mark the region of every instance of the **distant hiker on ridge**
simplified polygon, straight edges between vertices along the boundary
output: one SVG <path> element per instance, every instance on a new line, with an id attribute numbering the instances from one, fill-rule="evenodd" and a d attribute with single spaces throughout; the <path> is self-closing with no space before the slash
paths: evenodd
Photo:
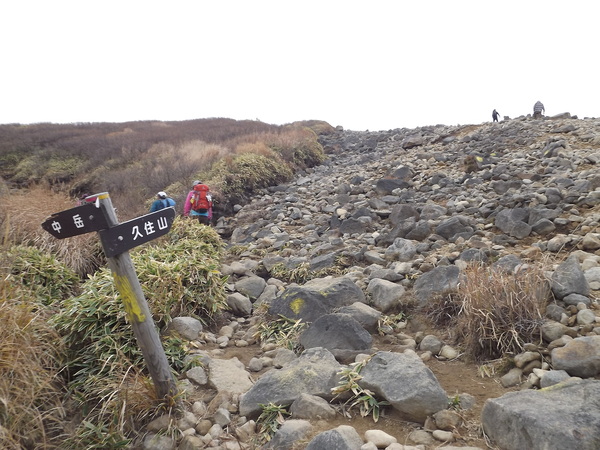
<path id="1" fill-rule="evenodd" d="M 495 108 L 492 113 L 493 122 L 498 122 L 499 113 L 498 113 Z"/>
<path id="2" fill-rule="evenodd" d="M 545 111 L 544 105 L 540 102 L 542 101 L 537 101 L 534 106 L 534 111 L 533 118 L 536 119 L 540 119 Z"/>

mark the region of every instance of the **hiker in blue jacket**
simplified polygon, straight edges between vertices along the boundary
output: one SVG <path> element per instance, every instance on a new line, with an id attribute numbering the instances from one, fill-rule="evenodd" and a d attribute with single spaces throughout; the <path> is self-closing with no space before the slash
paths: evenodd
<path id="1" fill-rule="evenodd" d="M 168 207 L 175 206 L 175 201 L 167 195 L 164 191 L 157 192 L 157 199 L 152 203 L 151 207 L 150 212 L 154 212 Z"/>

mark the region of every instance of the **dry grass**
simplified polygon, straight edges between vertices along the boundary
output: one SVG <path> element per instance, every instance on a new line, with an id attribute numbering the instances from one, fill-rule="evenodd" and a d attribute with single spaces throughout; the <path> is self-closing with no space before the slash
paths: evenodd
<path id="1" fill-rule="evenodd" d="M 54 254 L 58 260 L 82 276 L 91 273 L 104 262 L 99 241 L 95 233 L 91 233 L 62 240 L 57 239 L 41 228 L 42 222 L 50 215 L 76 206 L 74 200 L 70 199 L 63 194 L 53 192 L 50 188 L 39 185 L 32 187 L 25 191 L 12 192 L 8 194 L 0 196 L 0 241 L 1 247 L 6 248 L 15 245 L 28 245 L 36 247 L 42 251 Z"/>
<path id="2" fill-rule="evenodd" d="M 531 267 L 513 274 L 478 265 L 471 265 L 466 269 L 457 292 L 441 296 L 430 304 L 425 311 L 436 324 L 448 326 L 458 340 L 465 348 L 465 353 L 474 359 L 479 361 L 500 358 L 504 355 L 521 352 L 524 343 L 539 341 L 539 328 L 543 321 L 543 315 L 547 304 L 551 296 L 550 286 L 541 268 Z"/>
<path id="3" fill-rule="evenodd" d="M 61 402 L 63 395 L 63 387 L 57 375 L 61 350 L 61 342 L 57 334 L 48 324 L 47 318 L 40 312 L 18 300 L 22 295 L 18 288 L 10 286 L 4 281 L 0 281 L 2 296 L 0 300 L 0 372 L 0 447 L 4 449 L 39 448 L 57 448 L 57 437 L 62 431 L 65 414 Z"/>

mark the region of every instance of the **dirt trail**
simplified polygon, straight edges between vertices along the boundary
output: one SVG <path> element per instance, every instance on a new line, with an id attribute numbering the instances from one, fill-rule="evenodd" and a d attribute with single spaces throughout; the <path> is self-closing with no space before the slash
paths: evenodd
<path id="1" fill-rule="evenodd" d="M 500 384 L 499 376 L 481 376 L 478 364 L 466 361 L 462 357 L 452 361 L 443 361 L 433 358 L 425 363 L 434 374 L 450 398 L 460 394 L 469 394 L 474 398 L 475 404 L 469 409 L 458 409 L 459 414 L 463 417 L 463 425 L 454 432 L 456 440 L 452 445 L 457 446 L 470 446 L 482 448 L 495 448 L 489 446 L 482 433 L 480 423 L 481 411 L 485 402 L 489 398 L 496 398 L 518 388 L 506 389 Z M 312 423 L 315 427 L 312 436 L 340 425 L 352 425 L 362 437 L 368 429 L 379 429 L 397 438 L 399 443 L 409 445 L 416 445 L 408 440 L 408 435 L 413 431 L 423 428 L 421 424 L 406 421 L 397 412 L 390 408 L 386 408 L 378 422 L 374 422 L 371 417 L 361 417 L 356 410 L 351 411 L 352 418 L 345 417 L 342 413 L 341 409 L 336 419 Z M 263 353 L 259 344 L 253 344 L 246 347 L 226 347 L 218 358 L 227 359 L 236 357 L 247 366 L 252 357 L 260 357 Z M 395 345 L 385 343 L 385 339 L 377 335 L 373 335 L 373 348 L 382 351 L 395 351 Z M 274 369 L 268 368 L 252 375 L 257 380 L 264 372 Z M 440 442 L 426 447 L 432 449 L 444 443 Z M 427 334 L 440 334 L 428 329 L 423 331 Z M 208 345 L 206 349 L 210 350 L 218 347 Z M 419 328 L 423 327 L 421 322 Z"/>

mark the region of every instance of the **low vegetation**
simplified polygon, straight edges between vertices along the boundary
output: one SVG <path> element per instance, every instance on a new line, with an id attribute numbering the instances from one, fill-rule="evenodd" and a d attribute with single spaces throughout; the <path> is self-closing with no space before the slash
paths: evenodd
<path id="1" fill-rule="evenodd" d="M 200 178 L 213 189 L 218 200 L 217 209 L 227 213 L 235 202 L 243 202 L 254 190 L 289 180 L 294 171 L 319 164 L 325 157 L 316 133 L 330 133 L 333 129 L 328 123 L 317 121 L 299 122 L 281 126 L 271 125 L 258 121 L 240 121 L 217 118 L 175 122 L 147 122 L 66 124 L 0 125 L 0 177 L 9 187 L 27 190 L 37 186 L 62 193 L 64 197 L 78 198 L 85 194 L 109 192 L 122 220 L 128 220 L 148 210 L 150 201 L 158 191 L 166 190 L 177 202 L 180 208 L 193 180 Z"/>
<path id="2" fill-rule="evenodd" d="M 362 378 L 360 372 L 368 360 L 354 363 L 343 369 L 338 373 L 341 379 L 337 387 L 332 390 L 332 394 L 336 395 L 335 399 L 342 397 L 348 397 L 346 401 L 343 403 L 344 413 L 347 417 L 351 417 L 350 412 L 353 408 L 358 408 L 361 416 L 364 417 L 371 415 L 375 422 L 379 421 L 380 413 L 384 406 L 389 405 L 389 402 L 378 400 L 373 392 L 360 386 L 359 382 Z"/>
<path id="3" fill-rule="evenodd" d="M 276 320 L 265 320 L 260 323 L 254 337 L 258 339 L 261 343 L 272 343 L 280 347 L 286 348 L 298 352 L 300 349 L 298 342 L 299 337 L 306 327 L 306 323 L 302 323 L 301 319 L 295 320 L 280 315 Z"/>
<path id="4" fill-rule="evenodd" d="M 256 445 L 261 446 L 270 441 L 276 432 L 285 421 L 286 417 L 290 415 L 286 407 L 271 402 L 267 404 L 260 404 L 262 411 L 257 421 L 257 432 Z"/>
<path id="5" fill-rule="evenodd" d="M 541 268 L 531 266 L 514 273 L 510 273 L 477 264 L 468 267 L 457 291 L 441 295 L 427 306 L 428 316 L 438 325 L 447 327 L 465 349 L 466 354 L 475 360 L 482 361 L 500 358 L 504 355 L 520 353 L 523 349 L 523 343 L 540 341 L 540 327 L 543 322 L 543 313 L 551 297 L 550 285 Z"/>

